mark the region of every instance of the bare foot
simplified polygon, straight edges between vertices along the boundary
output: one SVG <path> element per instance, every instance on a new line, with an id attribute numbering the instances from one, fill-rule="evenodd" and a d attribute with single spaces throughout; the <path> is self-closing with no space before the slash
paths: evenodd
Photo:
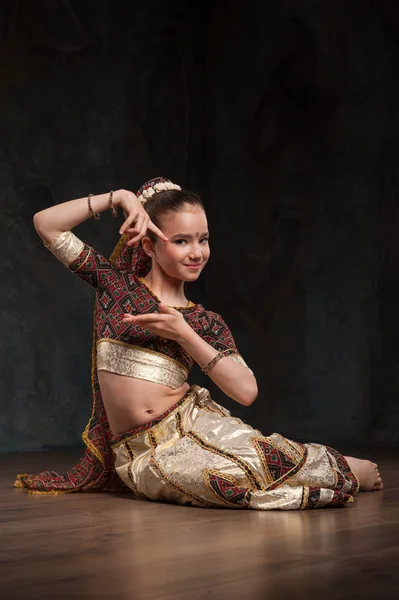
<path id="1" fill-rule="evenodd" d="M 360 484 L 360 489 L 364 491 L 377 491 L 383 489 L 383 483 L 378 469 L 378 465 L 367 460 L 364 460 L 351 457 L 345 457 L 349 465 L 359 480 Z"/>

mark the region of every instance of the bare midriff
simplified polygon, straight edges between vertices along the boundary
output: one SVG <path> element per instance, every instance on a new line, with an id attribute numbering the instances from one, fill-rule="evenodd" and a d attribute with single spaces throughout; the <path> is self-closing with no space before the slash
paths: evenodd
<path id="1" fill-rule="evenodd" d="M 98 376 L 101 393 L 111 430 L 114 435 L 123 433 L 152 421 L 161 415 L 184 397 L 190 386 L 186 383 L 176 389 L 172 389 L 164 385 L 98 370 Z"/>

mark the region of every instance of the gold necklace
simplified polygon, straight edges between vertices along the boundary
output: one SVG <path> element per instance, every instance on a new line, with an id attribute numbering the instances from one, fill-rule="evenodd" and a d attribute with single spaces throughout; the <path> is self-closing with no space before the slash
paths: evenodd
<path id="1" fill-rule="evenodd" d="M 157 301 L 157 302 L 161 303 L 162 302 L 159 298 L 153 291 L 147 283 L 144 278 L 145 277 L 139 277 L 138 279 L 146 288 Z M 193 308 L 196 305 L 192 302 L 188 300 L 188 304 L 185 306 L 169 306 L 177 310 L 181 310 Z"/>

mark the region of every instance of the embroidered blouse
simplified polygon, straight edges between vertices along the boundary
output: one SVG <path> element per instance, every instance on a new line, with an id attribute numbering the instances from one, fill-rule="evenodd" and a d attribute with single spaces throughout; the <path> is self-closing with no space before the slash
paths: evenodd
<path id="1" fill-rule="evenodd" d="M 95 319 L 97 362 L 97 371 L 106 371 L 162 384 L 174 389 L 180 386 L 185 382 L 194 362 L 191 356 L 175 341 L 161 337 L 138 325 L 121 323 L 123 313 L 138 314 L 158 312 L 159 300 L 135 273 L 117 269 L 111 262 L 94 249 L 82 241 L 71 231 L 66 231 L 46 247 L 70 270 L 96 290 L 96 308 Z M 238 352 L 231 332 L 221 316 L 204 308 L 199 304 L 189 303 L 187 307 L 178 308 L 188 323 L 200 337 L 225 356 L 234 359 L 243 365 L 247 366 Z"/>

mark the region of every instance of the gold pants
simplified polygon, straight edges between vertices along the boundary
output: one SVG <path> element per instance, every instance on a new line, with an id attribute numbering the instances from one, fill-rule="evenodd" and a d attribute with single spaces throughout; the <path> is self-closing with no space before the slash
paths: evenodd
<path id="1" fill-rule="evenodd" d="M 334 449 L 318 444 L 302 444 L 291 441 L 278 434 L 266 436 L 234 417 L 225 409 L 213 401 L 206 389 L 194 386 L 180 402 L 157 420 L 118 437 L 112 445 L 117 473 L 137 497 L 203 507 L 247 508 L 260 510 L 281 509 L 289 510 L 338 505 L 353 501 L 353 497 L 359 488 L 359 483 L 343 456 Z"/>

